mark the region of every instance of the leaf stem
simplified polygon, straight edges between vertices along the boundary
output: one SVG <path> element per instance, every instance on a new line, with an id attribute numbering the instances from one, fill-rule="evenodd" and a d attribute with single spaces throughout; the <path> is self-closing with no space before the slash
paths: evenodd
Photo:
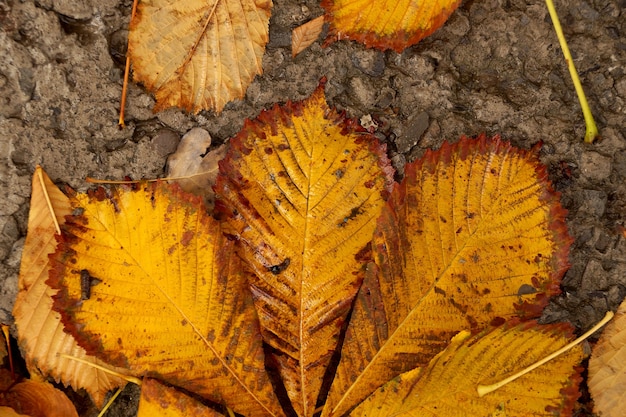
<path id="1" fill-rule="evenodd" d="M 118 377 L 127 381 L 135 384 L 141 386 L 142 384 L 142 380 L 138 378 L 132 376 L 119 373 L 107 368 L 89 361 L 76 357 L 69 355 L 63 354 L 59 354 L 59 356 L 68 359 L 76 361 L 95 368 L 100 370 L 104 372 Z"/>
<path id="2" fill-rule="evenodd" d="M 107 403 L 99 413 L 97 417 L 102 417 L 110 407 L 113 402 L 114 402 L 118 395 L 122 392 L 122 388 L 118 388 L 111 398 L 109 399 Z"/>
<path id="3" fill-rule="evenodd" d="M 125 69 L 122 90 L 120 102 L 120 107 L 118 125 L 119 129 L 123 129 L 125 126 L 124 116 L 125 112 L 126 99 L 127 93 L 128 81 L 130 70 L 130 59 L 128 55 L 128 49 L 127 47 Z M 132 22 L 135 16 L 138 0 L 134 0 L 132 8 L 130 22 Z"/>
<path id="4" fill-rule="evenodd" d="M 545 0 L 550 15 L 564 56 L 566 60 L 568 67 L 583 113 L 586 126 L 586 132 L 584 141 L 588 143 L 593 143 L 599 137 L 599 133 L 584 92 L 568 46 L 563 33 L 557 13 L 552 0 Z"/>
<path id="5" fill-rule="evenodd" d="M 608 311 L 602 320 L 596 324 L 596 325 L 581 336 L 572 342 L 563 347 L 523 370 L 499 382 L 489 385 L 479 385 L 477 388 L 478 396 L 481 397 L 496 390 L 522 376 L 560 355 L 573 347 L 583 341 L 613 318 L 614 314 L 612 311 Z"/>

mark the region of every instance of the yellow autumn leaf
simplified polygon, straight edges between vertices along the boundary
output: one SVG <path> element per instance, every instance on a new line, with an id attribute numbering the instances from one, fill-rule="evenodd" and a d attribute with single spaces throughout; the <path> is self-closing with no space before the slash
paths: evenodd
<path id="1" fill-rule="evenodd" d="M 141 395 L 137 415 L 136 417 L 186 417 L 190 416 L 197 417 L 223 417 L 223 414 L 206 406 L 196 399 L 170 386 L 164 385 L 157 380 L 152 378 L 145 378 L 142 383 L 141 388 Z"/>
<path id="2" fill-rule="evenodd" d="M 565 214 L 549 184 L 545 167 L 539 163 L 536 152 L 519 150 L 496 138 L 491 140 L 483 136 L 476 140 L 464 138 L 454 144 L 445 143 L 439 151 L 430 151 L 420 160 L 406 166 L 404 181 L 394 191 L 378 222 L 372 245 L 376 267 L 370 269 L 359 292 L 347 331 L 340 362 L 324 410 L 323 416 L 342 416 L 386 381 L 413 368 L 426 365 L 431 358 L 445 348 L 451 336 L 463 329 L 479 330 L 489 324 L 497 324 L 517 315 L 528 317 L 538 316 L 550 295 L 559 292 L 558 283 L 567 266 L 567 254 L 571 240 L 566 231 Z"/>
<path id="3" fill-rule="evenodd" d="M 426 368 L 418 368 L 402 374 L 380 388 L 357 407 L 350 415 L 355 417 L 428 416 L 452 417 L 457 416 L 499 416 L 518 417 L 541 416 L 571 416 L 574 403 L 578 397 L 578 385 L 581 378 L 576 368 L 584 356 L 579 345 L 527 374 L 482 397 L 478 396 L 476 387 L 480 384 L 490 384 L 501 380 L 529 366 L 567 344 L 571 338 L 571 332 L 563 325 L 539 325 L 534 321 L 524 323 L 503 326 L 471 338 L 467 330 L 456 335 L 446 349 L 433 358 Z"/>
<path id="4" fill-rule="evenodd" d="M 622 417 L 626 416 L 626 378 L 626 300 L 619 307 L 613 321 L 607 325 L 594 348 L 589 363 L 589 372 L 588 387 L 594 402 L 594 412 L 605 417 Z"/>
<path id="5" fill-rule="evenodd" d="M 55 298 L 55 309 L 61 312 L 65 326 L 90 353 L 97 354 L 111 363 L 128 368 L 135 376 L 158 375 L 168 383 L 182 387 L 247 415 L 279 416 L 283 415 L 264 368 L 265 361 L 258 321 L 239 260 L 233 249 L 233 243 L 224 238 L 218 223 L 207 214 L 200 198 L 184 193 L 178 187 L 160 183 L 140 184 L 133 190 L 124 187 L 112 189 L 109 195 L 102 187 L 88 194 L 78 194 L 71 199 L 74 216 L 67 217 L 59 247 L 51 259 L 55 266 L 48 283 L 59 291 Z M 85 294 L 85 286 L 91 290 Z"/>
<path id="6" fill-rule="evenodd" d="M 229 232 L 239 240 L 241 256 L 254 272 L 250 284 L 260 318 L 265 341 L 274 349 L 280 374 L 296 412 L 301 416 L 309 416 L 313 414 L 326 368 L 337 345 L 341 328 L 362 279 L 361 270 L 378 216 L 392 180 L 390 167 L 382 145 L 326 105 L 322 84 L 308 100 L 263 112 L 254 122 L 247 122 L 242 131 L 231 143 L 231 148 L 221 165 L 216 188 L 217 204 L 230 228 Z"/>
<path id="7" fill-rule="evenodd" d="M 27 367 L 32 377 L 39 375 L 43 378 L 52 377 L 55 381 L 70 385 L 76 389 L 84 388 L 100 408 L 103 404 L 107 392 L 115 388 L 124 386 L 126 381 L 89 365 L 61 356 L 67 355 L 109 368 L 118 373 L 123 373 L 122 369 L 111 367 L 85 352 L 68 333 L 64 332 L 60 314 L 52 310 L 53 296 L 57 292 L 46 285 L 50 268 L 48 256 L 54 252 L 57 244 L 55 237 L 59 226 L 64 224 L 66 215 L 70 215 L 72 211 L 70 201 L 53 183 L 41 167 L 37 167 L 33 177 L 28 226 L 28 233 L 22 254 L 19 282 L 19 291 L 14 305 L 13 314 L 18 332 L 18 342 L 23 352 Z"/>
<path id="8" fill-rule="evenodd" d="M 154 93 L 157 101 L 155 111 L 174 106 L 196 113 L 205 109 L 220 112 L 228 101 L 243 97 L 247 88 L 257 74 L 262 74 L 262 59 L 269 36 L 269 20 L 272 4 L 272 0 L 143 0 L 138 4 L 137 13 L 130 26 L 128 53 L 133 64 L 134 80 L 144 84 L 146 88 Z"/>
<path id="9" fill-rule="evenodd" d="M 441 27 L 461 2 L 461 0 L 323 0 L 321 4 L 326 10 L 327 20 L 330 24 L 328 39 L 349 39 L 359 41 L 369 47 L 373 47 L 384 50 L 391 49 L 400 52 L 429 35 Z"/>

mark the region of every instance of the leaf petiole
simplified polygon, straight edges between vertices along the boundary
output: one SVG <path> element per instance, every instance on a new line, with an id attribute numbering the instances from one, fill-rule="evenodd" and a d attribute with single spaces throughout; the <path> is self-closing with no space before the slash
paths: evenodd
<path id="1" fill-rule="evenodd" d="M 612 311 L 608 311 L 602 320 L 596 324 L 596 325 L 581 336 L 572 342 L 563 347 L 523 370 L 499 382 L 489 385 L 479 385 L 477 388 L 478 396 L 481 397 L 496 390 L 544 364 L 560 355 L 583 341 L 613 318 L 614 314 Z"/>
<path id="2" fill-rule="evenodd" d="M 588 143 L 593 143 L 599 137 L 599 133 L 584 92 L 568 46 L 563 33 L 557 13 L 552 0 L 545 0 L 550 15 L 562 50 L 567 63 L 568 67 L 582 110 L 586 126 L 586 131 L 584 141 Z"/>

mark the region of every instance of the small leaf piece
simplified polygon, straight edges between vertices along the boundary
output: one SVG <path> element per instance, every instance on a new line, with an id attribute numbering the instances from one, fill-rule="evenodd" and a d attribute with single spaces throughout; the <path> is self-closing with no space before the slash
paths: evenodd
<path id="1" fill-rule="evenodd" d="M 64 225 L 66 215 L 70 215 L 72 211 L 70 201 L 53 183 L 41 167 L 37 167 L 33 176 L 27 236 L 22 254 L 21 266 L 18 286 L 19 290 L 14 307 L 13 313 L 18 331 L 18 342 L 24 354 L 27 367 L 32 375 L 43 374 L 43 377 L 51 376 L 58 382 L 70 385 L 76 389 L 84 388 L 100 408 L 103 404 L 106 395 L 109 390 L 126 385 L 126 381 L 90 366 L 60 356 L 64 354 L 110 368 L 119 373 L 124 373 L 123 369 L 116 369 L 89 355 L 77 344 L 72 336 L 64 332 L 60 314 L 52 310 L 52 296 L 57 292 L 46 285 L 50 268 L 49 255 L 53 253 L 56 247 L 55 236 L 58 224 Z"/>
<path id="2" fill-rule="evenodd" d="M 307 48 L 317 39 L 322 31 L 324 22 L 324 16 L 320 16 L 295 28 L 292 32 L 292 57 L 294 57 Z"/>
<path id="3" fill-rule="evenodd" d="M 626 411 L 626 373 L 626 300 L 619 307 L 613 320 L 606 326 L 593 350 L 589 363 L 589 372 L 588 387 L 594 401 L 594 412 L 605 417 L 626 417 Z"/>
<path id="4" fill-rule="evenodd" d="M 152 378 L 145 378 L 142 383 L 141 388 L 141 394 L 138 411 L 136 417 L 151 417 L 155 416 L 164 417 L 185 417 L 189 416 L 200 417 L 223 417 L 223 414 L 206 406 L 196 399 L 172 387 L 164 385 L 157 380 Z"/>
<path id="5" fill-rule="evenodd" d="M 212 188 L 215 183 L 218 171 L 218 162 L 225 156 L 227 149 L 226 143 L 208 153 L 208 149 L 211 145 L 211 136 L 206 130 L 199 128 L 193 128 L 183 136 L 175 153 L 168 158 L 166 176 L 179 178 L 172 182 L 178 183 L 184 191 L 198 195 L 203 197 L 208 210 L 212 211 L 214 204 L 214 193 Z"/>
<path id="6" fill-rule="evenodd" d="M 233 249 L 233 244 L 224 238 L 218 223 L 207 215 L 200 198 L 182 192 L 179 187 L 159 182 L 139 185 L 137 190 L 113 188 L 110 196 L 101 188 L 87 195 L 79 194 L 72 199 L 72 206 L 78 214 L 67 218 L 62 239 L 51 260 L 56 265 L 48 282 L 60 291 L 55 298 L 55 309 L 61 312 L 65 326 L 90 353 L 96 353 L 112 363 L 129 368 L 136 376 L 157 375 L 171 384 L 180 386 L 219 403 L 225 403 L 242 414 L 276 416 L 283 414 L 264 368 L 264 355 L 257 317 L 239 260 Z M 83 297 L 84 275 L 92 284 L 90 297 Z"/>
<path id="7" fill-rule="evenodd" d="M 401 416 L 440 416 L 444 417 L 504 415 L 514 417 L 558 415 L 563 417 L 572 415 L 573 406 L 578 397 L 578 388 L 581 378 L 576 368 L 582 359 L 582 348 L 578 345 L 540 367 L 491 393 L 479 399 L 476 388 L 479 384 L 488 384 L 499 381 L 545 357 L 566 344 L 572 337 L 571 330 L 564 325 L 538 325 L 534 320 L 525 323 L 505 325 L 474 337 L 469 337 L 469 332 L 465 331 L 455 336 L 449 346 L 432 360 L 426 368 L 418 368 L 405 373 L 384 385 L 357 407 L 350 415 L 374 417 Z"/>
<path id="8" fill-rule="evenodd" d="M 476 140 L 465 138 L 454 144 L 446 143 L 437 151 L 429 151 L 422 159 L 405 167 L 405 179 L 394 191 L 381 215 L 373 241 L 375 268 L 369 269 L 357 298 L 342 350 L 342 355 L 323 415 L 339 416 L 346 413 L 385 381 L 418 366 L 425 366 L 432 357 L 445 348 L 450 337 L 463 329 L 479 330 L 490 324 L 501 323 L 517 315 L 530 318 L 538 316 L 550 295 L 558 293 L 560 280 L 568 265 L 567 254 L 571 240 L 566 231 L 565 213 L 548 181 L 545 168 L 538 160 L 536 152 L 517 149 L 497 137 L 492 139 L 482 136 Z"/>
<path id="9" fill-rule="evenodd" d="M 155 111 L 174 106 L 196 113 L 205 109 L 220 112 L 227 102 L 244 96 L 245 91 L 256 75 L 262 73 L 262 59 L 269 36 L 269 20 L 272 4 L 271 0 L 143 0 L 138 4 L 137 13 L 130 25 L 128 53 L 132 61 L 135 81 L 141 82 L 156 95 L 157 102 Z"/>
<path id="10" fill-rule="evenodd" d="M 376 139 L 359 130 L 356 122 L 346 120 L 326 105 L 323 84 L 306 100 L 263 112 L 255 121 L 247 122 L 239 135 L 231 141 L 231 149 L 220 165 L 220 172 L 216 186 L 216 208 L 222 212 L 232 232 L 240 240 L 242 257 L 255 273 L 250 282 L 266 342 L 275 349 L 280 373 L 295 409 L 300 416 L 312 416 L 326 367 L 337 345 L 340 330 L 362 279 L 362 262 L 368 255 L 369 242 L 392 180 L 391 169 L 383 147 Z"/>
<path id="11" fill-rule="evenodd" d="M 367 46 L 383 50 L 392 49 L 399 53 L 439 29 L 461 2 L 461 0 L 322 0 L 321 6 L 326 9 L 327 15 L 326 19 L 330 24 L 328 40 L 339 39 L 349 39 L 359 41 Z"/>

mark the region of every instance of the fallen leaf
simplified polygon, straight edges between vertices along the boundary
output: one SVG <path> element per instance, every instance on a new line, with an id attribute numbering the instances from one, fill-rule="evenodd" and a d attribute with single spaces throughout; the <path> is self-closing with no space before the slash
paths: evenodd
<path id="1" fill-rule="evenodd" d="M 581 380 L 578 365 L 583 357 L 582 348 L 578 345 L 542 366 L 489 394 L 479 398 L 476 388 L 479 384 L 489 384 L 497 382 L 529 366 L 567 344 L 572 338 L 571 330 L 565 325 L 538 325 L 534 320 L 522 324 L 511 323 L 473 337 L 466 330 L 456 335 L 446 349 L 433 358 L 426 368 L 418 368 L 402 374 L 380 388 L 357 407 L 350 415 L 374 417 L 401 416 L 497 416 L 520 417 L 554 415 L 571 416 L 574 403 L 578 397 L 578 385 Z"/>
<path id="2" fill-rule="evenodd" d="M 619 307 L 613 320 L 606 326 L 593 350 L 589 363 L 589 375 L 588 382 L 589 390 L 594 401 L 594 412 L 605 417 L 626 417 L 626 408 L 622 405 L 626 404 L 626 300 Z"/>
<path id="3" fill-rule="evenodd" d="M 212 188 L 215 183 L 218 171 L 218 162 L 225 156 L 228 146 L 224 144 L 215 149 L 208 151 L 211 144 L 211 136 L 205 129 L 195 128 L 185 134 L 179 143 L 176 152 L 167 159 L 166 177 L 187 177 L 171 181 L 178 183 L 184 191 L 198 195 L 203 197 L 208 210 L 212 211 L 214 204 L 214 193 Z"/>
<path id="4" fill-rule="evenodd" d="M 565 213 L 548 181 L 545 168 L 538 160 L 536 152 L 517 149 L 497 138 L 489 139 L 483 136 L 476 140 L 464 138 L 454 144 L 446 143 L 437 151 L 429 151 L 422 159 L 406 166 L 404 181 L 395 189 L 382 214 L 372 243 L 376 268 L 370 268 L 356 300 L 342 349 L 341 359 L 322 415 L 342 416 L 386 381 L 413 368 L 426 365 L 432 357 L 445 348 L 451 336 L 464 329 L 479 330 L 490 324 L 501 323 L 514 316 L 537 317 L 550 296 L 559 292 L 559 282 L 568 265 L 567 256 L 571 240 L 566 231 Z"/>
<path id="5" fill-rule="evenodd" d="M 216 206 L 223 214 L 234 236 L 240 241 L 241 256 L 254 272 L 250 284 L 262 325 L 264 339 L 275 351 L 281 376 L 293 405 L 300 416 L 312 415 L 328 363 L 337 346 L 340 331 L 362 279 L 361 267 L 379 214 L 392 181 L 391 169 L 383 146 L 374 138 L 358 128 L 358 122 L 346 120 L 326 105 L 323 84 L 304 102 L 292 103 L 263 112 L 256 121 L 246 123 L 239 135 L 231 141 L 231 149 L 221 164 L 216 189 L 218 198 Z"/>
<path id="6" fill-rule="evenodd" d="M 322 0 L 321 4 L 326 10 L 326 19 L 330 24 L 328 40 L 349 39 L 363 43 L 367 46 L 383 50 L 390 49 L 400 52 L 429 35 L 441 27 L 461 2 L 460 0 Z"/>
<path id="7" fill-rule="evenodd" d="M 142 383 L 141 388 L 141 396 L 138 411 L 136 417 L 185 417 L 189 416 L 200 417 L 223 417 L 223 414 L 206 406 L 196 399 L 172 387 L 164 385 L 157 380 L 152 378 L 145 378 Z"/>
<path id="8" fill-rule="evenodd" d="M 184 193 L 176 186 L 158 182 L 138 185 L 136 190 L 113 188 L 109 196 L 101 187 L 88 195 L 78 194 L 71 199 L 74 215 L 67 217 L 60 243 L 50 261 L 55 265 L 47 283 L 60 291 L 55 297 L 55 309 L 60 312 L 66 328 L 90 354 L 96 354 L 110 363 L 128 368 L 136 377 L 159 375 L 163 380 L 194 392 L 218 403 L 224 403 L 238 412 L 250 415 L 283 415 L 264 368 L 264 355 L 258 321 L 251 296 L 246 289 L 247 282 L 232 243 L 224 238 L 218 223 L 207 214 L 200 198 Z M 81 282 L 84 275 L 94 284 L 89 297 L 82 297 Z"/>
<path id="9" fill-rule="evenodd" d="M 143 0 L 138 4 L 137 13 L 130 25 L 128 53 L 133 64 L 134 79 L 156 95 L 155 111 L 174 106 L 196 113 L 202 110 L 221 111 L 227 102 L 243 97 L 247 88 L 257 74 L 262 74 L 262 59 L 269 36 L 269 20 L 272 4 L 271 0 Z"/>
<path id="10" fill-rule="evenodd" d="M 306 23 L 295 28 L 292 32 L 292 57 L 294 57 L 307 48 L 317 39 L 322 31 L 324 22 L 324 16 L 320 16 L 314 19 L 313 19 Z"/>
<path id="11" fill-rule="evenodd" d="M 89 393 L 97 406 L 101 407 L 108 391 L 125 385 L 126 381 L 96 368 L 61 356 L 67 355 L 109 368 L 119 373 L 124 373 L 122 369 L 116 369 L 89 355 L 77 344 L 72 336 L 64 332 L 60 314 L 52 309 L 53 299 L 56 291 L 46 285 L 50 268 L 48 256 L 54 252 L 57 243 L 54 237 L 58 226 L 64 224 L 66 215 L 70 215 L 72 211 L 69 199 L 53 183 L 41 167 L 37 167 L 33 177 L 28 226 L 28 233 L 22 254 L 19 282 L 19 290 L 13 310 L 13 314 L 18 332 L 18 342 L 24 354 L 27 367 L 32 376 L 40 375 L 42 379 L 49 376 L 60 382 L 78 389 L 83 388 Z"/>
<path id="12" fill-rule="evenodd" d="M 7 406 L 14 409 L 17 413 L 26 415 L 32 417 L 78 417 L 75 407 L 65 394 L 61 391 L 53 387 L 50 383 L 25 380 L 0 393 L 0 406 Z"/>

